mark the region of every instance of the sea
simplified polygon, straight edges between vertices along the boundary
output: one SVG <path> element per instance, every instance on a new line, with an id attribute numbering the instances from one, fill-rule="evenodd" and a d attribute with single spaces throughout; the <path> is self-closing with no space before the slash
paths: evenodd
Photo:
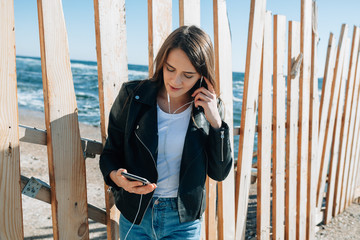
<path id="1" fill-rule="evenodd" d="M 97 63 L 93 61 L 87 61 L 71 60 L 71 67 L 78 109 L 78 116 L 79 122 L 95 126 L 100 126 L 100 115 L 98 90 Z M 19 108 L 23 108 L 36 111 L 44 112 L 44 105 L 42 79 L 41 64 L 41 59 L 37 57 L 17 56 L 16 59 L 17 77 L 18 97 L 18 102 Z M 235 127 L 240 126 L 241 110 L 244 85 L 244 73 L 240 72 L 233 72 L 233 123 Z M 128 64 L 128 75 L 129 81 L 144 79 L 148 78 L 148 66 L 132 64 Z M 234 136 L 234 155 L 237 159 L 239 136 Z M 257 136 L 255 135 L 254 151 L 256 150 L 257 142 Z M 319 79 L 319 95 L 322 83 L 322 79 Z M 255 157 L 252 161 L 256 161 Z"/>

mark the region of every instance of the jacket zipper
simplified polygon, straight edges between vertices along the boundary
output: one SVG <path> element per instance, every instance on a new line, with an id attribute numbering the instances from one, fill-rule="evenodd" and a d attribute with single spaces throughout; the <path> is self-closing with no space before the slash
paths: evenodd
<path id="1" fill-rule="evenodd" d="M 224 137 L 224 130 L 219 131 L 221 132 L 221 161 L 223 162 L 224 161 L 223 152 Z"/>
<path id="2" fill-rule="evenodd" d="M 148 148 L 143 142 L 137 134 L 136 131 L 134 131 L 135 135 L 137 138 L 142 144 L 148 152 L 150 155 L 153 161 L 155 167 L 156 169 L 156 164 L 153 156 L 151 152 Z M 145 209 L 144 213 L 141 218 L 140 222 L 142 222 L 143 218 L 144 217 L 147 210 L 150 204 L 152 197 L 153 199 L 154 190 L 151 194 L 151 196 L 150 200 L 147 205 Z"/>

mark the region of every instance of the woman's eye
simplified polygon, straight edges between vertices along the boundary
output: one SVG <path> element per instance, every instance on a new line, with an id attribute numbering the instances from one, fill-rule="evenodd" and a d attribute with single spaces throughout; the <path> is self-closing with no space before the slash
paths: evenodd
<path id="1" fill-rule="evenodd" d="M 185 77 L 189 79 L 193 77 L 193 75 L 188 75 L 184 74 Z"/>
<path id="2" fill-rule="evenodd" d="M 171 68 L 170 69 L 167 65 L 166 69 L 170 72 L 174 72 L 175 70 Z"/>

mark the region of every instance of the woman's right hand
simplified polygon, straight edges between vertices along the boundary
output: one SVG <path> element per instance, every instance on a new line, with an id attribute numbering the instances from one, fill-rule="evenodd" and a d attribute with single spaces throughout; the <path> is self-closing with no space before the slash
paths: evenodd
<path id="1" fill-rule="evenodd" d="M 155 183 L 145 185 L 144 186 L 142 182 L 138 181 L 131 181 L 129 180 L 120 173 L 125 172 L 127 172 L 127 170 L 121 168 L 117 170 L 113 170 L 110 174 L 110 177 L 114 183 L 118 186 L 122 188 L 130 193 L 141 194 L 147 194 L 155 190 L 156 186 L 157 187 Z"/>

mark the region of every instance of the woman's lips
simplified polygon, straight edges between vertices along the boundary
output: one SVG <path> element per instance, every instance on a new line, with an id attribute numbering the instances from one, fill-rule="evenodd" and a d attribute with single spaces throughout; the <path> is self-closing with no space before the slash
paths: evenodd
<path id="1" fill-rule="evenodd" d="M 169 86 L 172 91 L 177 91 L 181 89 L 182 88 L 178 88 L 172 87 L 170 84 Z"/>

